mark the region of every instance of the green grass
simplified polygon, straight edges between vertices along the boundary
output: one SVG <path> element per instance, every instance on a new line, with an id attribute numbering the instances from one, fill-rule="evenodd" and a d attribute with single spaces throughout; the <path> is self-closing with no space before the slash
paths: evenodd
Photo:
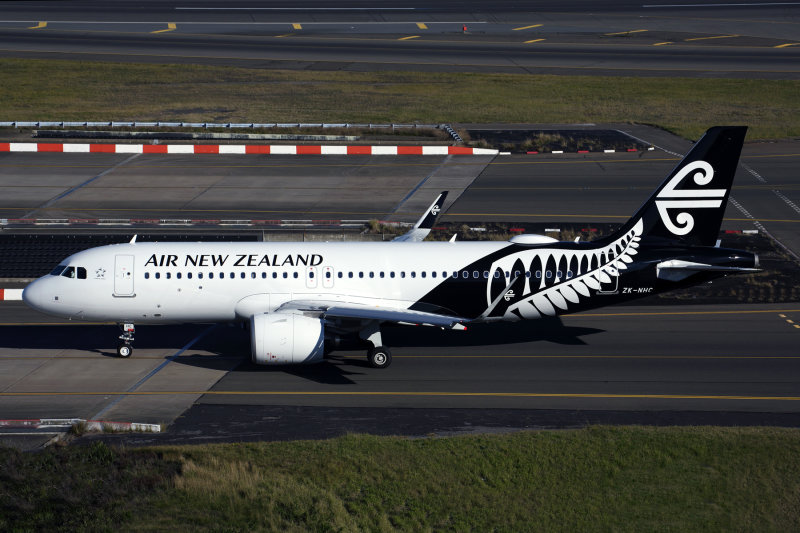
<path id="1" fill-rule="evenodd" d="M 365 531 L 798 531 L 800 521 L 800 430 L 768 428 L 704 428 L 595 427 L 581 430 L 425 439 L 352 436 L 323 441 L 239 444 L 148 449 L 110 449 L 101 444 L 29 454 L 0 450 L 0 530 L 35 530 L 66 529 L 160 531 L 222 530 L 227 531 Z"/>
<path id="2" fill-rule="evenodd" d="M 154 120 L 169 121 L 250 122 L 505 123 L 635 122 L 657 125 L 687 138 L 696 139 L 711 125 L 742 124 L 751 126 L 750 139 L 774 139 L 800 136 L 800 81 L 579 76 L 389 72 L 371 73 L 269 70 L 190 65 L 156 65 L 44 60 L 0 59 L 0 120 Z"/>

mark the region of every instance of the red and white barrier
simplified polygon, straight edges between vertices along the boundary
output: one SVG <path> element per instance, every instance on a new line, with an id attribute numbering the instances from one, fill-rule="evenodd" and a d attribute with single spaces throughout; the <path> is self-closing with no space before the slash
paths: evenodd
<path id="1" fill-rule="evenodd" d="M 211 145 L 189 144 L 113 144 L 91 143 L 18 143 L 0 142 L 0 152 L 53 153 L 105 153 L 128 154 L 236 154 L 289 155 L 495 155 L 499 150 L 454 146 L 430 146 L 312 145 Z"/>
<path id="2" fill-rule="evenodd" d="M 0 301 L 22 301 L 22 293 L 23 289 L 6 289 L 0 288 Z"/>

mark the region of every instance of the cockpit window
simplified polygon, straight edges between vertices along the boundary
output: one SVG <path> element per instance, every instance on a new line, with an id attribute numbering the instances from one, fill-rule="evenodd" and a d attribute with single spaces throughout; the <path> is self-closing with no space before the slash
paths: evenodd
<path id="1" fill-rule="evenodd" d="M 83 267 L 77 267 L 77 278 L 80 279 L 86 279 L 87 277 L 87 272 L 85 268 Z"/>
<path id="2" fill-rule="evenodd" d="M 51 271 L 50 275 L 59 276 L 63 272 L 66 267 L 66 265 L 61 264 L 57 266 Z"/>
<path id="3" fill-rule="evenodd" d="M 71 278 L 75 278 L 76 274 L 75 271 L 75 267 L 71 266 L 69 266 L 62 272 L 61 276 Z"/>

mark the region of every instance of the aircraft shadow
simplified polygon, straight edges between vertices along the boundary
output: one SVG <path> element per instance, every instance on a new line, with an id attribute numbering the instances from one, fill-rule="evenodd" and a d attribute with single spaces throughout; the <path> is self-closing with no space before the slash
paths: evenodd
<path id="1" fill-rule="evenodd" d="M 605 330 L 593 328 L 565 326 L 558 317 L 550 319 L 518 322 L 504 322 L 469 325 L 467 331 L 442 330 L 431 327 L 389 326 L 382 329 L 384 343 L 391 347 L 408 347 L 429 346 L 434 347 L 457 346 L 483 346 L 513 344 L 542 341 L 566 345 L 585 345 L 586 343 L 581 337 L 605 332 Z"/>

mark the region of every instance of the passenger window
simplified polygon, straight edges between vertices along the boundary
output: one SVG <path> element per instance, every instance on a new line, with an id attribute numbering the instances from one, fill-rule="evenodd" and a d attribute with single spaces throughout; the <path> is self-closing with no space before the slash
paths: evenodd
<path id="1" fill-rule="evenodd" d="M 541 279 L 542 275 L 542 272 L 540 271 L 536 271 L 535 274 L 536 279 Z"/>
<path id="2" fill-rule="evenodd" d="M 66 267 L 66 265 L 58 265 L 52 270 L 50 274 L 53 275 L 58 276 L 62 274 Z"/>
<path id="3" fill-rule="evenodd" d="M 382 270 L 379 274 L 380 279 L 381 278 L 384 278 L 385 276 L 384 272 Z"/>
<path id="4" fill-rule="evenodd" d="M 192 279 L 192 274 L 191 272 L 187 272 L 187 279 Z"/>
<path id="5" fill-rule="evenodd" d="M 168 272 L 166 274 L 166 279 L 171 279 L 171 274 L 172 273 Z"/>
<path id="6" fill-rule="evenodd" d="M 458 273 L 459 272 L 455 271 L 452 273 L 452 277 L 455 279 L 459 278 L 458 277 Z"/>
<path id="7" fill-rule="evenodd" d="M 348 272 L 348 278 L 353 278 L 353 272 Z"/>
<path id="8" fill-rule="evenodd" d="M 145 272 L 144 277 L 145 279 L 149 279 L 150 275 L 149 277 L 149 272 Z"/>
<path id="9" fill-rule="evenodd" d="M 530 278 L 531 277 L 531 273 L 530 271 L 526 271 L 525 274 L 526 278 Z"/>
<path id="10" fill-rule="evenodd" d="M 295 272 L 294 271 L 293 276 L 296 280 L 298 278 L 298 274 L 299 273 Z"/>
<path id="11" fill-rule="evenodd" d="M 177 274 L 176 272 L 176 277 L 177 279 L 181 279 L 182 275 L 179 271 Z"/>
<path id="12" fill-rule="evenodd" d="M 552 277 L 552 271 L 546 271 L 545 275 L 547 279 L 553 278 Z"/>
<path id="13" fill-rule="evenodd" d="M 390 273 L 390 278 L 395 278 L 395 273 L 396 272 L 392 271 Z"/>
<path id="14" fill-rule="evenodd" d="M 462 278 L 466 279 L 470 276 L 469 275 L 468 271 L 462 271 Z"/>
<path id="15" fill-rule="evenodd" d="M 370 278 L 374 278 L 374 272 L 369 272 L 369 276 Z"/>
<path id="16" fill-rule="evenodd" d="M 243 272 L 240 273 L 240 278 L 243 279 L 245 278 L 245 273 Z"/>
<path id="17" fill-rule="evenodd" d="M 561 278 L 563 276 L 563 272 L 559 270 L 556 273 L 557 278 Z"/>
<path id="18" fill-rule="evenodd" d="M 210 272 L 209 275 L 209 279 L 213 279 L 214 277 L 214 276 L 213 272 Z"/>
<path id="19" fill-rule="evenodd" d="M 426 272 L 424 271 L 422 271 L 420 275 L 421 275 L 422 278 L 425 278 L 426 276 Z"/>
<path id="20" fill-rule="evenodd" d="M 279 276 L 277 276 L 277 272 L 273 272 L 272 275 L 273 279 L 275 279 Z"/>
<path id="21" fill-rule="evenodd" d="M 359 278 L 363 278 L 364 276 L 363 272 L 359 272 L 358 275 L 359 273 Z"/>
<path id="22" fill-rule="evenodd" d="M 438 272 L 434 271 L 433 270 L 431 274 L 432 278 L 436 278 L 437 277 L 437 273 Z"/>
<path id="23" fill-rule="evenodd" d="M 255 272 L 251 272 L 251 279 L 255 279 L 256 278 L 256 274 Z"/>
<path id="24" fill-rule="evenodd" d="M 157 272 L 155 274 L 155 279 L 160 279 L 160 274 L 161 273 Z"/>
<path id="25" fill-rule="evenodd" d="M 341 279 L 342 277 L 343 279 L 343 271 L 342 273 L 341 271 L 337 273 L 337 277 Z"/>
<path id="26" fill-rule="evenodd" d="M 414 278 L 416 277 L 416 272 L 414 271 L 411 272 L 411 277 Z"/>
<path id="27" fill-rule="evenodd" d="M 400 277 L 403 278 L 405 278 L 405 272 L 403 271 L 400 272 Z"/>
<path id="28" fill-rule="evenodd" d="M 308 274 L 310 279 L 314 279 L 314 273 L 313 271 L 309 271 Z"/>
<path id="29" fill-rule="evenodd" d="M 236 273 L 232 272 L 231 271 L 229 275 L 230 279 L 234 279 L 235 278 L 235 274 Z"/>
<path id="30" fill-rule="evenodd" d="M 288 278 L 288 274 L 287 272 L 283 272 L 283 278 L 286 279 Z"/>
<path id="31" fill-rule="evenodd" d="M 266 272 L 262 272 L 262 279 L 266 279 L 267 278 L 267 274 Z"/>
<path id="32" fill-rule="evenodd" d="M 568 270 L 566 276 L 567 279 L 571 279 L 573 276 L 573 272 L 570 270 Z"/>
<path id="33" fill-rule="evenodd" d="M 198 274 L 198 279 L 203 279 L 203 274 L 204 273 L 200 272 Z M 157 276 L 158 278 L 158 275 Z"/>
<path id="34" fill-rule="evenodd" d="M 495 271 L 494 274 L 494 278 L 498 279 L 499 277 L 500 279 L 500 271 Z"/>
<path id="35" fill-rule="evenodd" d="M 474 279 L 478 279 L 480 274 L 479 271 L 473 271 L 473 277 Z"/>
<path id="36" fill-rule="evenodd" d="M 442 273 L 442 278 L 447 278 L 447 273 L 448 272 L 444 271 Z"/>
<path id="37" fill-rule="evenodd" d="M 70 266 L 65 269 L 61 275 L 65 277 L 71 278 L 75 278 L 75 267 Z"/>
<path id="38" fill-rule="evenodd" d="M 489 275 L 489 272 L 488 271 L 484 271 L 483 273 L 483 277 L 484 279 L 488 279 Z"/>

